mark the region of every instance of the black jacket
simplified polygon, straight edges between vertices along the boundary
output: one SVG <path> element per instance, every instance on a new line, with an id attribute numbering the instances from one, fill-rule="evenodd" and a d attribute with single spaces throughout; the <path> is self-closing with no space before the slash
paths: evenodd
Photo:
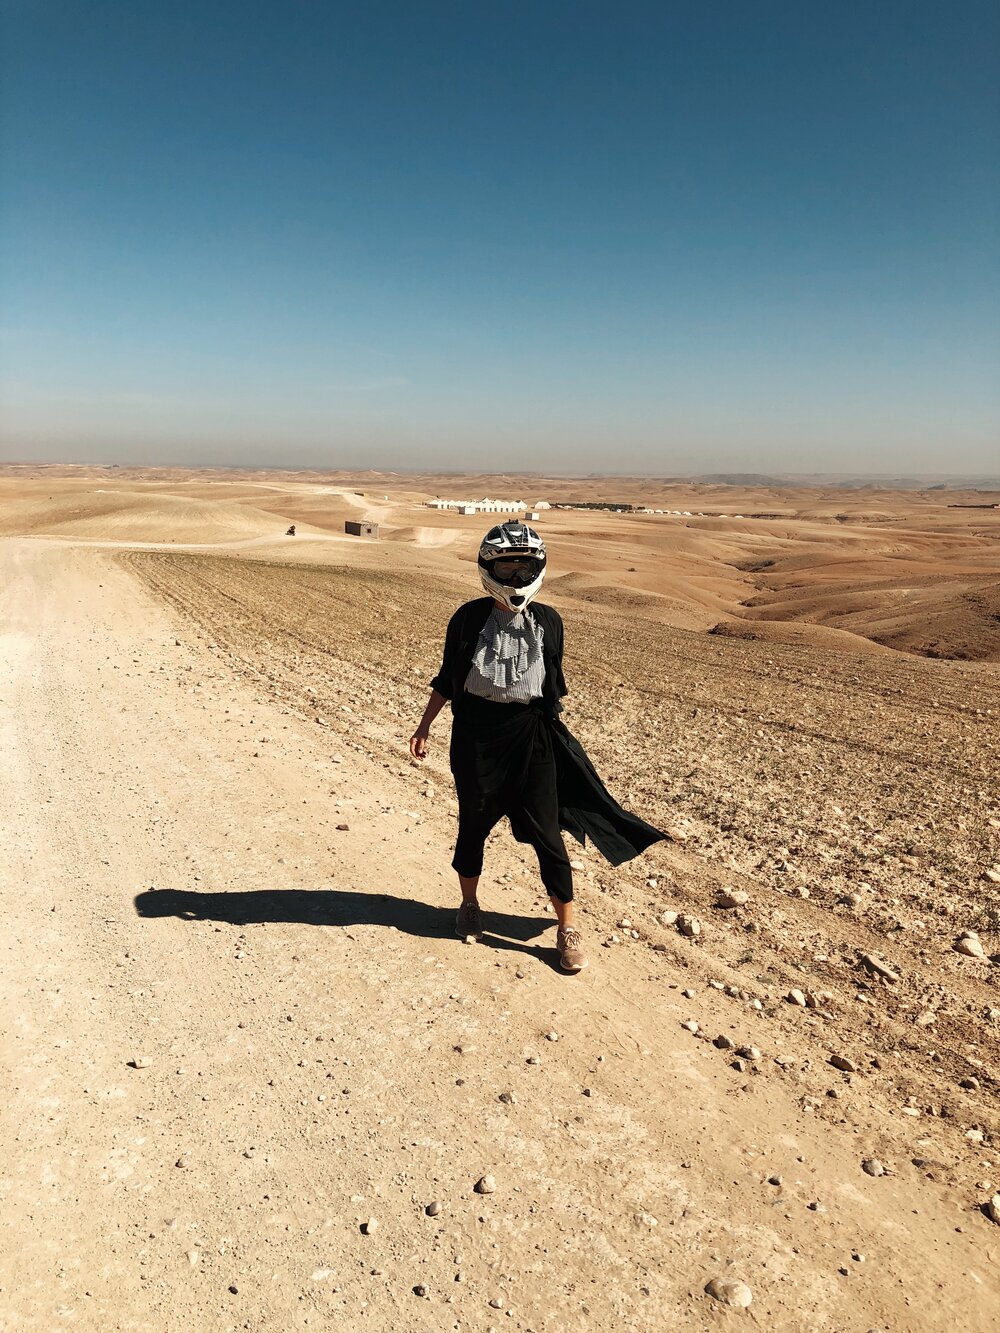
<path id="1" fill-rule="evenodd" d="M 564 631 L 561 617 L 553 608 L 533 601 L 525 613 L 531 615 L 543 628 L 543 653 L 545 676 L 540 712 L 551 738 L 556 768 L 560 826 L 584 845 L 588 835 L 601 853 L 615 866 L 627 861 L 667 836 L 621 807 L 608 792 L 582 746 L 559 719 L 560 700 L 567 692 L 562 668 Z M 456 726 L 463 726 L 462 707 L 465 685 L 480 634 L 493 608 L 493 598 L 485 597 L 466 603 L 454 613 L 448 626 L 441 668 L 430 685 L 451 702 Z M 512 819 L 513 834 L 525 842 L 516 820 Z"/>
<path id="2" fill-rule="evenodd" d="M 462 696 L 480 634 L 495 606 L 492 597 L 483 597 L 466 603 L 454 613 L 447 628 L 442 665 L 430 685 L 451 702 L 453 714 L 460 715 Z M 547 605 L 532 602 L 524 613 L 535 619 L 543 629 L 543 657 L 545 668 L 543 702 L 554 715 L 562 708 L 558 700 L 568 692 L 562 670 L 564 625 L 559 613 Z"/>

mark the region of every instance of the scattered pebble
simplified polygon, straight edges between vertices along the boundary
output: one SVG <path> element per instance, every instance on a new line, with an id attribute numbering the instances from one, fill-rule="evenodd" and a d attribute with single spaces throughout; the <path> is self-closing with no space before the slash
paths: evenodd
<path id="1" fill-rule="evenodd" d="M 430 1217 L 436 1217 L 442 1212 L 442 1204 L 438 1201 L 432 1201 L 425 1206 L 425 1214 Z"/>
<path id="2" fill-rule="evenodd" d="M 515 1094 L 511 1091 L 507 1090 L 499 1094 L 499 1102 L 509 1105 L 516 1105 L 516 1099 Z"/>
<path id="3" fill-rule="evenodd" d="M 882 1162 L 879 1159 L 873 1158 L 863 1160 L 862 1164 L 862 1170 L 870 1176 L 877 1177 L 885 1175 L 886 1171 Z"/>
<path id="4" fill-rule="evenodd" d="M 996 1224 L 1000 1225 L 1000 1193 L 995 1193 L 992 1198 L 983 1205 L 983 1211 L 988 1218 Z"/>
<path id="5" fill-rule="evenodd" d="M 762 1060 L 763 1056 L 761 1050 L 755 1046 L 751 1045 L 740 1045 L 736 1051 L 737 1055 L 747 1060 L 758 1062 Z"/>
<path id="6" fill-rule="evenodd" d="M 735 1044 L 729 1037 L 724 1034 L 720 1034 L 713 1040 L 713 1044 L 717 1049 L 724 1050 L 732 1050 Z"/>
<path id="7" fill-rule="evenodd" d="M 490 1194 L 496 1191 L 497 1185 L 494 1175 L 488 1174 L 480 1178 L 475 1185 L 475 1191 L 481 1195 Z"/>
<path id="8" fill-rule="evenodd" d="M 361 1224 L 360 1228 L 363 1235 L 372 1235 L 378 1228 L 379 1224 L 377 1218 L 371 1217 Z"/>
<path id="9" fill-rule="evenodd" d="M 749 895 L 746 891 L 740 890 L 723 890 L 717 900 L 717 904 L 720 908 L 727 909 L 737 908 L 746 905 L 749 900 Z"/>
<path id="10" fill-rule="evenodd" d="M 153 1065 L 153 1061 L 151 1057 L 142 1055 L 138 1055 L 127 1061 L 130 1066 L 138 1070 L 149 1068 Z"/>
<path id="11" fill-rule="evenodd" d="M 551 1030 L 545 1033 L 545 1039 L 551 1042 L 557 1042 L 560 1038 L 558 1033 L 553 1030 Z"/>
<path id="12" fill-rule="evenodd" d="M 349 825 L 346 823 L 339 823 L 335 826 L 337 831 L 349 831 Z"/>
<path id="13" fill-rule="evenodd" d="M 867 953 L 861 953 L 859 960 L 862 966 L 871 973 L 890 983 L 897 983 L 900 979 L 900 974 L 883 961 L 875 956 Z"/>
<path id="14" fill-rule="evenodd" d="M 793 1004 L 804 1007 L 806 1006 L 806 997 L 804 992 L 798 989 L 791 989 L 787 995 L 787 1001 Z"/>
<path id="15" fill-rule="evenodd" d="M 651 1228 L 658 1226 L 658 1219 L 649 1213 L 644 1211 L 640 1211 L 635 1214 L 635 1221 L 639 1224 Z"/>
<path id="16" fill-rule="evenodd" d="M 687 1020 L 681 1023 L 681 1027 L 695 1035 L 699 1030 L 699 1025 L 696 1020 L 690 1019 L 692 1020 Z"/>
<path id="17" fill-rule="evenodd" d="M 727 1305 L 740 1308 L 747 1308 L 752 1302 L 752 1293 L 750 1289 L 744 1282 L 717 1277 L 709 1281 L 705 1288 L 706 1293 L 713 1298 Z"/>
<path id="18" fill-rule="evenodd" d="M 849 1058 L 840 1054 L 835 1054 L 830 1057 L 829 1062 L 832 1066 L 844 1072 L 852 1073 L 857 1071 L 857 1065 Z"/>
<path id="19" fill-rule="evenodd" d="M 984 948 L 976 932 L 970 930 L 962 933 L 955 942 L 953 947 L 956 952 L 977 959 L 984 959 L 986 956 Z"/>
<path id="20" fill-rule="evenodd" d="M 681 934 L 688 938 L 698 938 L 702 932 L 702 923 L 695 917 L 683 914 L 677 917 L 677 926 Z"/>

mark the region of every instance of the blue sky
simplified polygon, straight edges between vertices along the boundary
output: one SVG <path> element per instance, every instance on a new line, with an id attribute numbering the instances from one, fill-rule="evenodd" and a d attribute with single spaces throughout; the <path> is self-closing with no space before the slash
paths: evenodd
<path id="1" fill-rule="evenodd" d="M 16 459 L 656 472 L 737 470 L 1000 471 L 1000 17 L 992 1 L 852 3 L 477 3 L 310 3 L 0 0 L 4 31 L 2 261 L 3 456 Z"/>

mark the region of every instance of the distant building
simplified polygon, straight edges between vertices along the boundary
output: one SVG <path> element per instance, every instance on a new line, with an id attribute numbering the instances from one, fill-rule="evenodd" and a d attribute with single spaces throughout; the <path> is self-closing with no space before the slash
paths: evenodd
<path id="1" fill-rule="evenodd" d="M 537 511 L 527 511 L 524 516 L 524 521 L 527 522 L 538 521 L 540 517 L 540 513 Z"/>
<path id="2" fill-rule="evenodd" d="M 512 513 L 520 513 L 524 508 L 523 502 L 519 500 L 508 501 L 504 500 L 493 500 L 486 497 L 476 503 L 476 507 L 479 512 Z"/>
<path id="3" fill-rule="evenodd" d="M 479 513 L 520 513 L 524 507 L 521 500 L 500 500 L 484 497 L 479 500 L 453 500 L 438 497 L 427 502 L 427 506 L 439 510 L 454 510 L 461 514 L 472 515 Z"/>
<path id="4" fill-rule="evenodd" d="M 347 520 L 345 523 L 345 533 L 349 535 L 377 538 L 379 537 L 379 526 L 377 523 L 362 521 Z"/>

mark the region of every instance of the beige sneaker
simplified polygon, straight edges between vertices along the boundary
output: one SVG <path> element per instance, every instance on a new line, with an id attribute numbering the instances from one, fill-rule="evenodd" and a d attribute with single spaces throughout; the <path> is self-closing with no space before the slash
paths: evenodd
<path id="1" fill-rule="evenodd" d="M 557 933 L 557 946 L 560 956 L 560 964 L 562 969 L 569 972 L 578 972 L 586 968 L 589 962 L 583 950 L 581 937 L 579 931 L 574 927 L 569 927 L 565 929 L 560 928 Z"/>
<path id="2" fill-rule="evenodd" d="M 458 936 L 464 939 L 471 936 L 478 941 L 482 939 L 483 932 L 481 910 L 476 900 L 463 900 L 457 915 L 455 929 Z"/>

